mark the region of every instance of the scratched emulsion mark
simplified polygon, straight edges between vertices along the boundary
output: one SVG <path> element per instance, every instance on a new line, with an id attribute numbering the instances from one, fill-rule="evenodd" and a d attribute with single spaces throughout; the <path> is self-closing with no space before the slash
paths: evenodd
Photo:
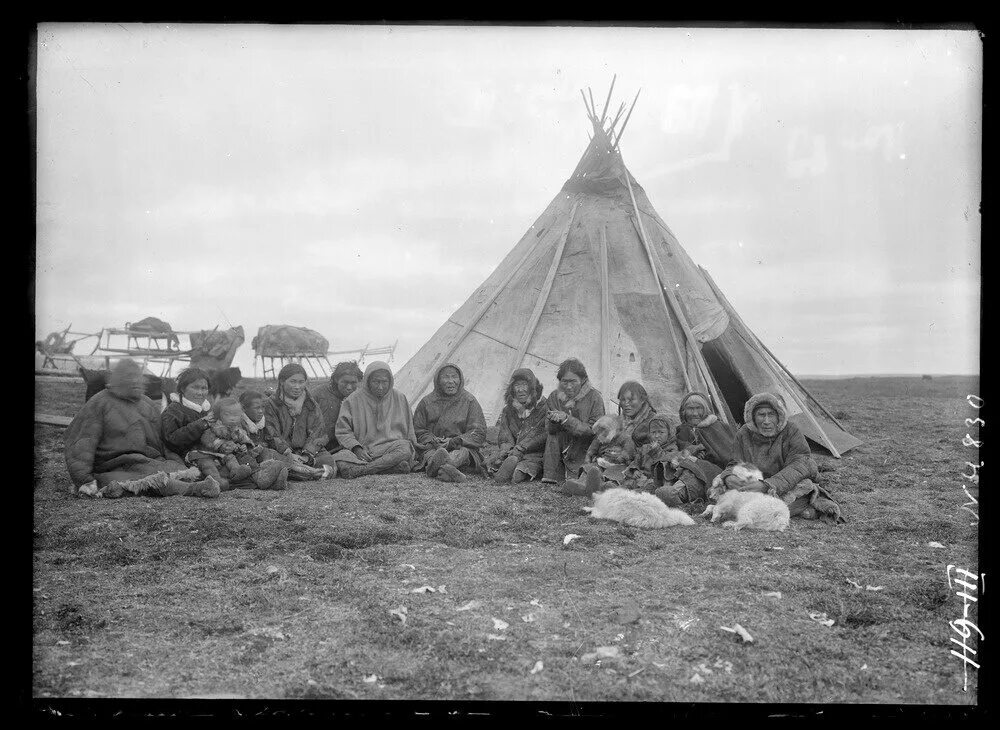
<path id="1" fill-rule="evenodd" d="M 962 616 L 949 622 L 949 626 L 958 637 L 950 636 L 950 641 L 960 647 L 962 651 L 950 650 L 951 654 L 963 661 L 963 691 L 968 692 L 969 666 L 979 671 L 980 665 L 975 659 L 978 655 L 978 646 L 985 638 L 983 633 L 977 625 L 979 596 L 985 592 L 985 573 L 978 573 L 949 563 L 946 572 L 949 588 L 960 587 L 955 595 L 962 600 Z M 969 525 L 974 526 L 979 525 L 978 500 L 969 493 L 969 484 L 962 483 L 963 491 L 970 501 L 962 505 L 962 509 L 968 511 L 976 520 Z M 978 466 L 972 462 L 965 462 L 972 470 L 971 474 L 962 473 L 962 477 L 977 489 L 979 485 L 979 470 L 985 463 L 980 460 Z M 979 450 L 984 441 L 975 439 L 968 432 L 962 440 L 963 446 Z M 984 404 L 984 400 L 974 395 L 968 395 L 966 400 L 970 406 L 978 411 Z M 985 427 L 985 421 L 978 417 L 974 419 L 965 418 L 966 427 Z M 975 633 L 979 638 L 971 641 Z"/>

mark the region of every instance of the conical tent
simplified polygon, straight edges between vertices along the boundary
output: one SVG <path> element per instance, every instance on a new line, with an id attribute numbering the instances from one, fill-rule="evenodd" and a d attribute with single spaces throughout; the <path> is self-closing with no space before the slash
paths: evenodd
<path id="1" fill-rule="evenodd" d="M 693 389 L 709 395 L 721 419 L 735 425 L 742 424 L 744 402 L 754 393 L 766 391 L 782 395 L 790 417 L 810 440 L 837 456 L 860 444 L 804 388 L 746 326 L 704 269 L 698 268 L 651 205 L 643 189 L 627 170 L 617 147 L 629 117 L 616 129 L 624 104 L 612 122 L 598 116 L 592 102 L 587 111 L 595 132 L 575 171 L 551 203 L 489 277 L 396 374 L 395 383 L 414 405 L 433 388 L 432 376 L 446 361 L 458 364 L 465 376 L 467 389 L 479 399 L 489 424 L 494 422 L 503 406 L 503 395 L 510 373 L 521 366 L 531 368 L 549 392 L 555 386 L 558 363 L 573 356 L 585 363 L 592 384 L 602 392 L 609 412 L 617 412 L 612 400 L 621 384 L 630 379 L 643 383 L 656 409 L 675 418 L 683 395 Z"/>

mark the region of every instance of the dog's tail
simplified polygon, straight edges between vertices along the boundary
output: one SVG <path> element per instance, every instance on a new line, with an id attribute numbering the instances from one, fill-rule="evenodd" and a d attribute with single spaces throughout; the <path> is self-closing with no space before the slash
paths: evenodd
<path id="1" fill-rule="evenodd" d="M 696 524 L 692 517 L 682 510 L 674 508 L 667 507 L 665 512 L 660 515 L 658 527 L 663 528 L 677 526 L 690 526 Z"/>

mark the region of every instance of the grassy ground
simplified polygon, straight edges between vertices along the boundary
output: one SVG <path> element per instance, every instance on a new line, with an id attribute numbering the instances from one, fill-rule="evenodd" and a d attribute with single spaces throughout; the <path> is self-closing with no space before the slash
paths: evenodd
<path id="1" fill-rule="evenodd" d="M 849 523 L 836 527 L 796 520 L 786 533 L 731 532 L 699 520 L 697 527 L 644 531 L 588 519 L 579 509 L 588 501 L 552 494 L 536 484 L 497 487 L 481 480 L 454 486 L 412 475 L 294 485 L 286 493 L 235 491 L 213 500 L 183 498 L 82 501 L 68 495 L 60 428 L 36 426 L 34 525 L 34 696 L 613 700 L 793 702 L 974 703 L 975 676 L 964 694 L 961 663 L 951 655 L 949 621 L 961 616 L 961 602 L 949 591 L 944 571 L 948 562 L 976 569 L 977 545 L 957 476 L 972 451 L 962 446 L 967 393 L 977 392 L 974 378 L 813 380 L 806 385 L 867 444 L 839 460 L 819 456 L 826 482 L 840 499 Z M 37 411 L 72 416 L 83 402 L 83 384 L 38 380 Z M 719 627 L 744 626 L 756 640 L 747 645 Z M 835 621 L 830 628 L 810 619 L 810 612 L 822 612 Z M 597 647 L 617 649 L 617 657 L 593 659 Z M 566 547 L 562 538 L 570 532 L 581 536 Z"/>

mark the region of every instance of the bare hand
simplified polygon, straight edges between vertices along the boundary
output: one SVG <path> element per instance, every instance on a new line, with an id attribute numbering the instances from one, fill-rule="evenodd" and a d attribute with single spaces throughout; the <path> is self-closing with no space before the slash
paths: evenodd
<path id="1" fill-rule="evenodd" d="M 237 451 L 237 445 L 230 441 L 225 441 L 219 446 L 218 451 L 224 454 L 231 454 Z"/>
<path id="2" fill-rule="evenodd" d="M 305 464 L 307 460 L 302 456 L 293 452 L 289 454 L 290 458 L 294 461 L 301 464 Z"/>
<path id="3" fill-rule="evenodd" d="M 368 463 L 371 459 L 371 455 L 369 451 L 365 448 L 359 445 L 353 448 L 352 451 L 363 463 Z"/>
<path id="4" fill-rule="evenodd" d="M 208 411 L 202 418 L 206 423 L 210 425 L 214 423 L 216 419 L 214 412 Z"/>

